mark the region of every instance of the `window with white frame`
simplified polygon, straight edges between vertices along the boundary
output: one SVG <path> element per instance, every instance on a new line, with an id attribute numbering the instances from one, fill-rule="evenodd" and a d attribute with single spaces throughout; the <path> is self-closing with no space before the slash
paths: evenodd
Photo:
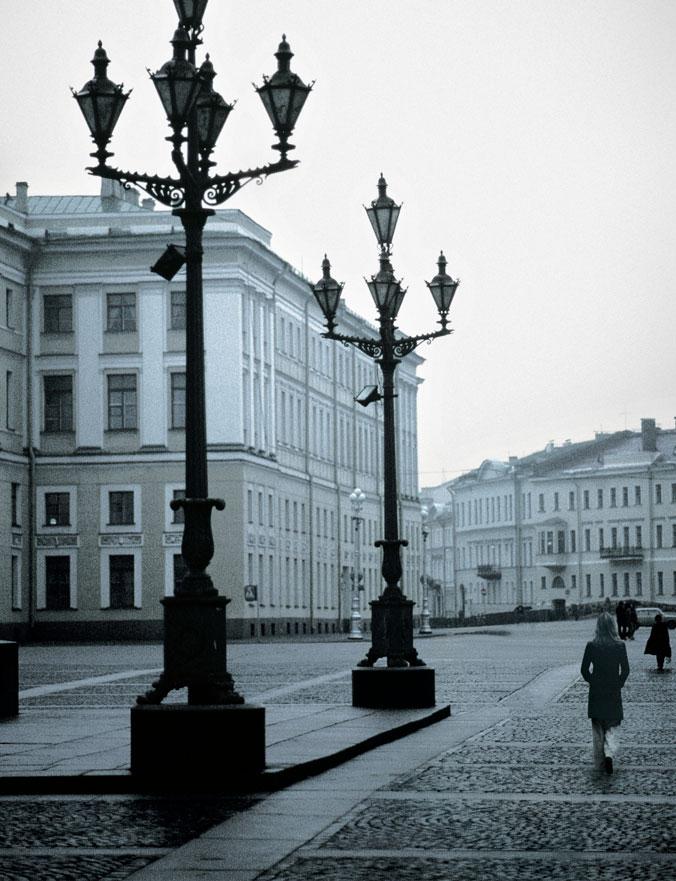
<path id="1" fill-rule="evenodd" d="M 136 295 L 133 293 L 108 293 L 106 301 L 107 315 L 106 328 L 107 332 L 118 333 L 131 332 L 136 331 L 137 327 L 136 320 Z"/>
<path id="2" fill-rule="evenodd" d="M 14 320 L 14 304 L 13 289 L 9 288 L 6 288 L 5 293 L 5 326 L 9 329 L 14 329 L 15 325 Z"/>
<path id="3" fill-rule="evenodd" d="M 137 377 L 135 373 L 129 374 L 111 374 L 107 375 L 108 387 L 108 430 L 114 431 L 121 430 L 134 430 L 138 428 L 137 409 Z"/>
<path id="4" fill-rule="evenodd" d="M 179 291 L 170 291 L 170 330 L 186 330 L 186 291 L 183 290 Z"/>
<path id="5" fill-rule="evenodd" d="M 73 329 L 72 312 L 72 296 L 69 294 L 46 294 L 43 298 L 43 327 L 44 333 L 53 334 L 58 334 L 71 333 Z"/>
<path id="6" fill-rule="evenodd" d="M 70 493 L 67 491 L 57 491 L 55 492 L 45 492 L 44 497 L 44 525 L 49 526 L 70 526 Z"/>
<path id="7" fill-rule="evenodd" d="M 43 380 L 44 404 L 44 431 L 49 433 L 56 432 L 69 432 L 73 430 L 73 377 L 69 375 L 44 375 Z"/>
<path id="8" fill-rule="evenodd" d="M 171 429 L 185 429 L 186 423 L 186 374 L 183 372 L 171 372 Z"/>
<path id="9" fill-rule="evenodd" d="M 108 559 L 109 569 L 109 584 L 110 596 L 109 609 L 128 609 L 134 607 L 134 554 L 111 554 Z"/>
<path id="10" fill-rule="evenodd" d="M 10 505 L 11 527 L 20 527 L 20 484 L 13 482 L 10 486 Z"/>
<path id="11" fill-rule="evenodd" d="M 45 582 L 45 609 L 58 611 L 70 609 L 71 574 L 70 569 L 70 555 L 46 555 L 44 560 Z"/>
<path id="12" fill-rule="evenodd" d="M 14 375 L 12 371 L 6 371 L 6 379 L 5 383 L 6 393 L 6 409 L 5 420 L 6 428 L 11 431 L 15 430 L 16 426 L 15 422 L 16 398 L 16 391 L 14 387 Z"/>
<path id="13" fill-rule="evenodd" d="M 20 559 L 19 554 L 11 554 L 10 561 L 10 583 L 12 610 L 21 610 L 22 606 L 21 574 Z"/>
<path id="14" fill-rule="evenodd" d="M 108 524 L 117 526 L 122 525 L 134 525 L 134 492 L 129 490 L 119 491 L 115 490 L 108 493 Z"/>
<path id="15" fill-rule="evenodd" d="M 141 487 L 137 485 L 128 485 L 113 484 L 100 487 L 100 532 L 105 533 L 137 533 L 141 532 L 142 513 L 141 508 Z"/>

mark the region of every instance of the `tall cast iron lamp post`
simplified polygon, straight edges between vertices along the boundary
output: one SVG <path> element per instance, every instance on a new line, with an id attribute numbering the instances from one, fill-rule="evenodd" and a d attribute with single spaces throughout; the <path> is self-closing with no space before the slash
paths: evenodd
<path id="1" fill-rule="evenodd" d="M 171 209 L 181 222 L 185 233 L 185 249 L 170 245 L 152 269 L 169 281 L 186 264 L 186 448 L 185 499 L 171 501 L 173 509 L 183 508 L 185 524 L 181 548 L 187 571 L 173 596 L 162 600 L 164 607 L 164 668 L 160 677 L 132 710 L 132 772 L 144 774 L 166 773 L 168 759 L 176 773 L 191 774 L 197 767 L 213 775 L 226 760 L 230 761 L 228 746 L 238 749 L 236 764 L 242 770 L 263 768 L 265 748 L 263 708 L 246 706 L 227 670 L 225 608 L 229 600 L 219 594 L 206 570 L 214 554 L 211 509 L 224 510 L 224 500 L 209 498 L 207 475 L 204 347 L 202 288 L 203 229 L 210 214 L 249 182 L 295 167 L 298 162 L 288 159 L 289 139 L 312 85 L 306 85 L 290 68 L 292 53 L 284 35 L 276 54 L 278 70 L 256 88 L 279 140 L 273 147 L 280 157 L 268 165 L 221 175 L 212 174 L 212 152 L 232 108 L 213 88 L 215 70 L 208 54 L 200 66 L 196 67 L 196 48 L 202 44 L 203 18 L 209 0 L 173 0 L 179 21 L 172 40 L 173 57 L 154 73 L 149 72 L 170 124 L 171 157 L 177 172 L 176 178 L 122 170 L 106 164 L 112 155 L 107 148 L 129 93 L 107 78 L 108 57 L 100 41 L 92 62 L 96 74 L 79 92 L 73 92 L 96 144 L 96 165 L 87 169 L 91 174 L 120 182 L 124 187 L 137 186 Z M 170 690 L 188 687 L 188 705 L 160 705 Z"/>
<path id="2" fill-rule="evenodd" d="M 459 282 L 446 274 L 446 261 L 442 251 L 438 261 L 438 273 L 428 285 L 440 315 L 440 329 L 423 335 L 409 336 L 402 335 L 395 323 L 406 292 L 395 277 L 390 261 L 393 236 L 401 208 L 387 194 L 387 183 L 381 174 L 378 184 L 378 197 L 366 211 L 378 241 L 380 270 L 366 281 L 378 311 L 379 335 L 376 339 L 346 336 L 336 332 L 336 316 L 343 287 L 331 277 L 328 257 L 322 262 L 323 276 L 312 289 L 326 320 L 327 331 L 322 336 L 357 348 L 375 360 L 381 368 L 383 383 L 382 393 L 371 396 L 371 400 L 382 399 L 384 411 L 384 537 L 374 543 L 382 549 L 382 575 L 386 585 L 379 599 L 371 602 L 372 616 L 372 645 L 364 659 L 353 673 L 353 705 L 368 707 L 418 707 L 434 705 L 434 671 L 421 660 L 413 646 L 413 602 L 404 596 L 399 584 L 402 575 L 401 548 L 408 543 L 399 537 L 395 425 L 395 371 L 401 360 L 420 344 L 451 333 L 447 316 Z M 373 666 L 381 657 L 387 660 L 387 668 Z"/>
<path id="3" fill-rule="evenodd" d="M 361 528 L 364 519 L 361 513 L 366 496 L 358 486 L 350 495 L 350 499 L 352 507 L 352 520 L 354 527 L 355 543 L 354 562 L 352 580 L 351 613 L 350 631 L 348 638 L 354 640 L 358 640 L 363 638 L 361 626 L 362 622 L 360 607 L 359 593 L 361 589 L 362 572 L 361 567 Z"/>

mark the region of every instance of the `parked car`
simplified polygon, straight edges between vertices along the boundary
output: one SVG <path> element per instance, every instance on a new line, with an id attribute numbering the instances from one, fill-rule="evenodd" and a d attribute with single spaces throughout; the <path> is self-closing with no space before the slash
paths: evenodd
<path id="1" fill-rule="evenodd" d="M 670 630 L 676 628 L 676 614 L 671 612 L 664 612 L 660 607 L 637 607 L 636 611 L 638 622 L 638 627 L 642 626 L 651 627 L 655 620 L 656 614 L 661 614 L 663 619 L 667 624 Z"/>

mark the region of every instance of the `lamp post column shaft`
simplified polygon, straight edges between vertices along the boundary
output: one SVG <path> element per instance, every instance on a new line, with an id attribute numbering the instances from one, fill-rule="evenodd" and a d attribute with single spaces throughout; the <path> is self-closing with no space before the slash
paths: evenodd
<path id="1" fill-rule="evenodd" d="M 422 602 L 421 623 L 420 634 L 429 634 L 432 632 L 430 624 L 429 593 L 427 570 L 426 547 L 428 535 L 427 530 L 424 528 L 422 532 Z"/>
<path id="2" fill-rule="evenodd" d="M 394 373 L 399 362 L 391 356 L 391 347 L 384 340 L 384 353 L 380 363 L 383 379 L 384 448 L 383 453 L 384 493 L 384 533 L 382 574 L 387 586 L 383 594 L 383 598 L 393 598 L 402 594 L 399 585 L 402 573 L 399 532 L 398 528 L 396 442 L 394 407 Z"/>

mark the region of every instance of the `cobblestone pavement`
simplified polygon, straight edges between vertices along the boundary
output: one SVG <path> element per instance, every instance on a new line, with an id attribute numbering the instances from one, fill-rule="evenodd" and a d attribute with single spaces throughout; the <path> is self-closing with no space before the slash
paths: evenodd
<path id="1" fill-rule="evenodd" d="M 591 731 L 586 715 L 586 686 L 569 673 L 563 692 L 537 698 L 537 683 L 548 674 L 578 663 L 593 622 L 584 621 L 449 635 L 421 641 L 417 650 L 436 670 L 438 703 L 451 702 L 454 717 L 446 724 L 457 728 L 484 713 L 487 723 L 449 748 L 441 739 L 423 764 L 391 777 L 387 784 L 370 792 L 366 778 L 355 784 L 366 797 L 271 868 L 222 876 L 273 881 L 465 881 L 543 881 L 647 881 L 672 877 L 676 871 L 676 730 L 675 675 L 654 675 L 651 660 L 642 656 L 643 640 L 628 644 L 632 672 L 625 693 L 625 716 L 615 774 L 609 776 L 591 767 Z M 248 808 L 264 805 L 265 797 L 227 797 L 216 799 L 173 799 L 120 797 L 0 797 L 0 881 L 123 881 L 191 839 L 233 815 L 246 821 Z M 350 669 L 363 656 L 368 643 L 326 642 L 234 644 L 229 647 L 230 664 L 237 686 L 249 700 L 261 694 L 266 704 L 350 704 Z M 161 647 L 36 647 L 24 653 L 21 689 L 160 667 Z M 21 707 L 48 725 L 50 714 L 67 712 L 69 707 L 117 707 L 130 704 L 150 681 L 145 675 L 107 683 L 93 683 L 24 699 Z M 252 834 L 263 840 L 270 830 L 252 822 Z M 406 739 L 388 749 L 406 752 Z"/>
<path id="2" fill-rule="evenodd" d="M 363 801 L 294 854 L 260 876 L 261 881 L 380 881 L 386 879 L 426 881 L 543 881 L 639 881 L 676 877 L 676 675 L 657 676 L 651 669 L 654 660 L 642 656 L 643 640 L 628 645 L 632 672 L 624 696 L 625 720 L 620 729 L 620 749 L 612 776 L 591 766 L 591 728 L 586 715 L 587 685 L 578 679 L 561 693 L 540 705 L 518 704 L 512 714 L 371 793 Z M 476 698 L 496 700 L 499 683 L 507 694 L 520 665 L 495 668 L 488 661 L 484 668 L 492 685 Z M 580 638 L 579 656 L 585 640 Z"/>

